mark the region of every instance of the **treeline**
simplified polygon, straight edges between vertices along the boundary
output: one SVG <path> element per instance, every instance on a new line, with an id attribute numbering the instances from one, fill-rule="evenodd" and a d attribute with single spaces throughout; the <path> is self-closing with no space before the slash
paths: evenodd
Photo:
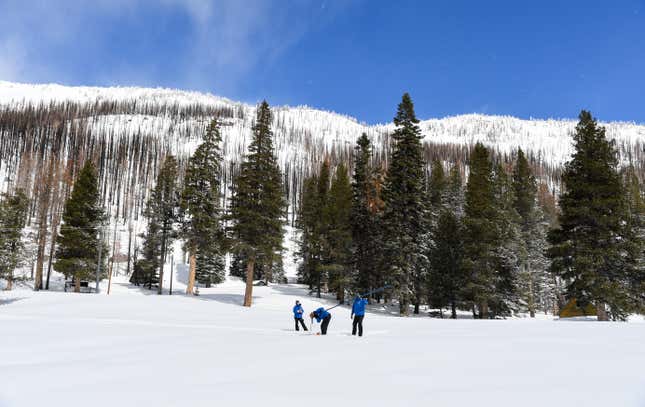
<path id="1" fill-rule="evenodd" d="M 631 312 L 643 312 L 645 301 L 644 191 L 643 182 L 634 166 L 620 166 L 615 145 L 606 139 L 605 132 L 587 112 L 582 112 L 574 137 L 576 153 L 563 170 L 559 208 L 555 207 L 555 200 L 537 181 L 534 167 L 520 148 L 510 162 L 494 154 L 482 144 L 476 144 L 466 163 L 441 160 L 438 156 L 430 163 L 425 161 L 412 102 L 407 93 L 398 108 L 387 170 L 372 161 L 372 145 L 365 135 L 360 138 L 353 157 L 354 169 L 351 186 L 344 163 L 333 167 L 325 160 L 318 174 L 305 179 L 297 224 L 300 234 L 298 254 L 302 260 L 298 277 L 320 296 L 321 291 L 333 291 L 342 303 L 347 293 L 364 292 L 385 284 L 394 285 L 394 290 L 387 295 L 398 299 L 401 314 L 419 313 L 422 304 L 438 310 L 440 316 L 447 307 L 452 318 L 456 318 L 458 309 L 470 311 L 475 318 L 493 318 L 518 313 L 557 312 L 570 302 L 580 310 L 592 305 L 600 319 L 623 319 Z M 463 183 L 464 163 L 468 169 L 467 183 Z M 381 302 L 380 294 L 372 299 Z"/>
<path id="2" fill-rule="evenodd" d="M 247 150 L 238 152 L 237 160 L 225 161 L 230 147 L 221 136 L 223 121 L 212 121 L 200 136 L 202 142 L 191 156 L 174 156 L 167 137 L 120 135 L 114 129 L 93 134 L 78 116 L 78 108 L 70 104 L 26 109 L 20 114 L 5 109 L 0 118 L 4 172 L 15 175 L 0 207 L 0 228 L 11 232 L 0 239 L 0 272 L 8 281 L 19 264 L 23 225 L 33 222 L 36 230 L 35 289 L 48 288 L 52 268 L 79 283 L 97 269 L 100 279 L 106 272 L 104 240 L 101 234 L 109 218 L 135 219 L 142 213 L 147 225 L 135 252 L 131 283 L 163 291 L 164 265 L 176 239 L 182 240 L 190 265 L 188 293 L 192 294 L 195 281 L 206 287 L 223 281 L 225 254 L 232 254 L 231 273 L 247 280 L 246 305 L 250 305 L 253 280 L 284 282 L 282 267 L 284 225 L 290 221 L 298 230 L 299 279 L 316 293 L 333 292 L 342 303 L 347 295 L 389 284 L 395 289 L 373 296 L 375 301 L 398 299 L 401 314 L 419 313 L 424 305 L 456 317 L 457 310 L 467 310 L 478 318 L 494 318 L 518 312 L 555 312 L 572 301 L 580 309 L 592 304 L 600 319 L 622 319 L 629 313 L 644 310 L 643 214 L 643 171 L 636 165 L 619 161 L 618 149 L 588 112 L 582 112 L 574 136 L 576 153 L 563 169 L 553 170 L 548 183 L 539 159 L 519 149 L 512 154 L 501 154 L 478 143 L 473 146 L 424 145 L 411 97 L 404 95 L 394 119 L 396 128 L 383 146 L 383 139 L 362 135 L 355 146 L 329 146 L 320 140 L 307 146 L 317 161 L 279 162 L 275 117 L 265 101 L 255 111 Z M 238 115 L 242 111 L 186 111 L 191 114 Z M 313 135 L 294 135 L 300 142 L 313 139 Z M 101 106 L 106 111 L 116 111 L 123 106 Z M 97 112 L 86 106 L 89 119 Z M 283 118 L 279 126 L 294 126 Z"/>

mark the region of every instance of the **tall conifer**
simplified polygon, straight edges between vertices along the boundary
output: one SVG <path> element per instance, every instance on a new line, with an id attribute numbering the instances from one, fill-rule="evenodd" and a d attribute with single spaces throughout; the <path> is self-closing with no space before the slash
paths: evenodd
<path id="1" fill-rule="evenodd" d="M 93 280 L 97 271 L 99 258 L 98 254 L 100 245 L 105 245 L 98 235 L 105 220 L 105 214 L 100 205 L 100 196 L 98 182 L 98 175 L 95 167 L 91 161 L 87 161 L 81 170 L 74 184 L 72 192 L 65 204 L 60 231 L 57 241 L 58 245 L 54 267 L 57 272 L 64 274 L 66 278 L 73 278 L 75 283 L 75 291 L 79 293 L 81 280 Z M 105 271 L 105 255 L 101 260 L 101 270 Z M 100 278 L 104 278 L 106 273 L 102 272 Z M 103 246 L 103 253 L 108 252 Z"/>
<path id="2" fill-rule="evenodd" d="M 615 318 L 623 318 L 635 307 L 630 292 L 631 272 L 631 261 L 628 251 L 629 220 L 627 215 L 624 188 L 617 170 L 618 163 L 617 152 L 613 142 L 606 139 L 605 127 L 600 127 L 589 112 L 583 110 L 579 116 L 579 122 L 573 135 L 575 151 L 571 160 L 566 164 L 562 179 L 564 190 L 559 199 L 561 211 L 559 218 L 560 227 L 550 233 L 549 240 L 552 245 L 549 252 L 552 262 L 552 271 L 565 280 L 568 297 L 576 299 L 579 306 L 591 302 L 596 306 L 599 320 L 608 320 L 607 304 Z"/>
<path id="3" fill-rule="evenodd" d="M 247 258 L 247 274 L 244 306 L 251 306 L 254 269 L 257 258 L 265 258 L 268 264 L 274 264 L 276 254 L 282 252 L 283 226 L 286 206 L 281 175 L 274 152 L 271 127 L 272 116 L 268 103 L 264 100 L 257 109 L 256 123 L 253 127 L 253 136 L 248 152 L 232 187 L 231 213 L 230 218 L 232 222 L 231 235 L 233 242 L 233 250 L 245 254 Z"/>
<path id="4" fill-rule="evenodd" d="M 401 315 L 409 315 L 408 305 L 416 298 L 415 284 L 422 270 L 421 260 L 422 252 L 420 238 L 424 229 L 424 213 L 423 162 L 421 140 L 421 133 L 410 96 L 406 92 L 403 96 L 394 121 L 396 129 L 392 135 L 392 144 L 384 194 L 385 207 L 384 222 L 386 236 L 384 244 L 396 294 L 399 298 Z"/>

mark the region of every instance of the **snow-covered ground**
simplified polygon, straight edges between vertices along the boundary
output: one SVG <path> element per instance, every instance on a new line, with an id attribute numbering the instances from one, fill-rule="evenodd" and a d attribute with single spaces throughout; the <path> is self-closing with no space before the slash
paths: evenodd
<path id="1" fill-rule="evenodd" d="M 0 293 L 0 406 L 228 406 L 277 406 L 296 405 L 319 406 L 553 406 L 645 406 L 645 323 L 558 322 L 547 318 L 486 321 L 392 317 L 383 308 L 373 308 L 365 318 L 365 337 L 352 337 L 349 310 L 345 307 L 334 308 L 328 337 L 294 332 L 291 308 L 296 298 L 302 300 L 306 313 L 321 305 L 333 305 L 333 301 L 312 299 L 300 285 L 278 285 L 254 288 L 254 307 L 242 308 L 243 284 L 235 279 L 209 289 L 202 289 L 199 297 L 190 298 L 180 294 L 184 286 L 177 281 L 174 296 L 162 296 L 128 285 L 123 278 L 115 278 L 111 295 L 38 292 L 22 289 Z"/>

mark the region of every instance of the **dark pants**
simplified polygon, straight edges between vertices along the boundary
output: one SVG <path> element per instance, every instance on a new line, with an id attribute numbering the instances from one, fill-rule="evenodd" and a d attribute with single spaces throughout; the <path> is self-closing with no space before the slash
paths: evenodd
<path id="1" fill-rule="evenodd" d="M 356 335 L 357 328 L 358 326 L 358 335 L 362 337 L 363 331 L 363 329 L 362 322 L 364 318 L 364 315 L 359 316 L 355 314 L 353 321 L 352 335 Z"/>
<path id="2" fill-rule="evenodd" d="M 326 335 L 328 326 L 330 322 L 331 318 L 331 315 L 329 315 L 322 320 L 321 329 L 321 333 L 322 335 Z"/>
<path id="3" fill-rule="evenodd" d="M 294 318 L 295 320 L 295 330 L 298 331 L 299 331 L 299 323 L 301 324 L 304 330 L 304 331 L 308 331 L 308 330 L 304 322 L 304 319 L 302 318 Z"/>

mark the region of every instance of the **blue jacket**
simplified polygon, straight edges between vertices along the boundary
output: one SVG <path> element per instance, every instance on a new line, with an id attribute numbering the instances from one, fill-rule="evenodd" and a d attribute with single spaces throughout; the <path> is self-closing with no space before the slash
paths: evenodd
<path id="1" fill-rule="evenodd" d="M 332 315 L 322 307 L 317 309 L 314 312 L 314 318 L 315 316 L 317 322 L 319 323 L 325 318 L 328 316 Z"/>
<path id="2" fill-rule="evenodd" d="M 303 317 L 304 310 L 303 309 L 301 304 L 298 304 L 293 307 L 294 318 L 299 319 Z"/>
<path id="3" fill-rule="evenodd" d="M 364 316 L 365 314 L 365 308 L 368 300 L 360 298 L 356 298 L 353 303 L 352 310 L 352 314 L 358 316 Z"/>

